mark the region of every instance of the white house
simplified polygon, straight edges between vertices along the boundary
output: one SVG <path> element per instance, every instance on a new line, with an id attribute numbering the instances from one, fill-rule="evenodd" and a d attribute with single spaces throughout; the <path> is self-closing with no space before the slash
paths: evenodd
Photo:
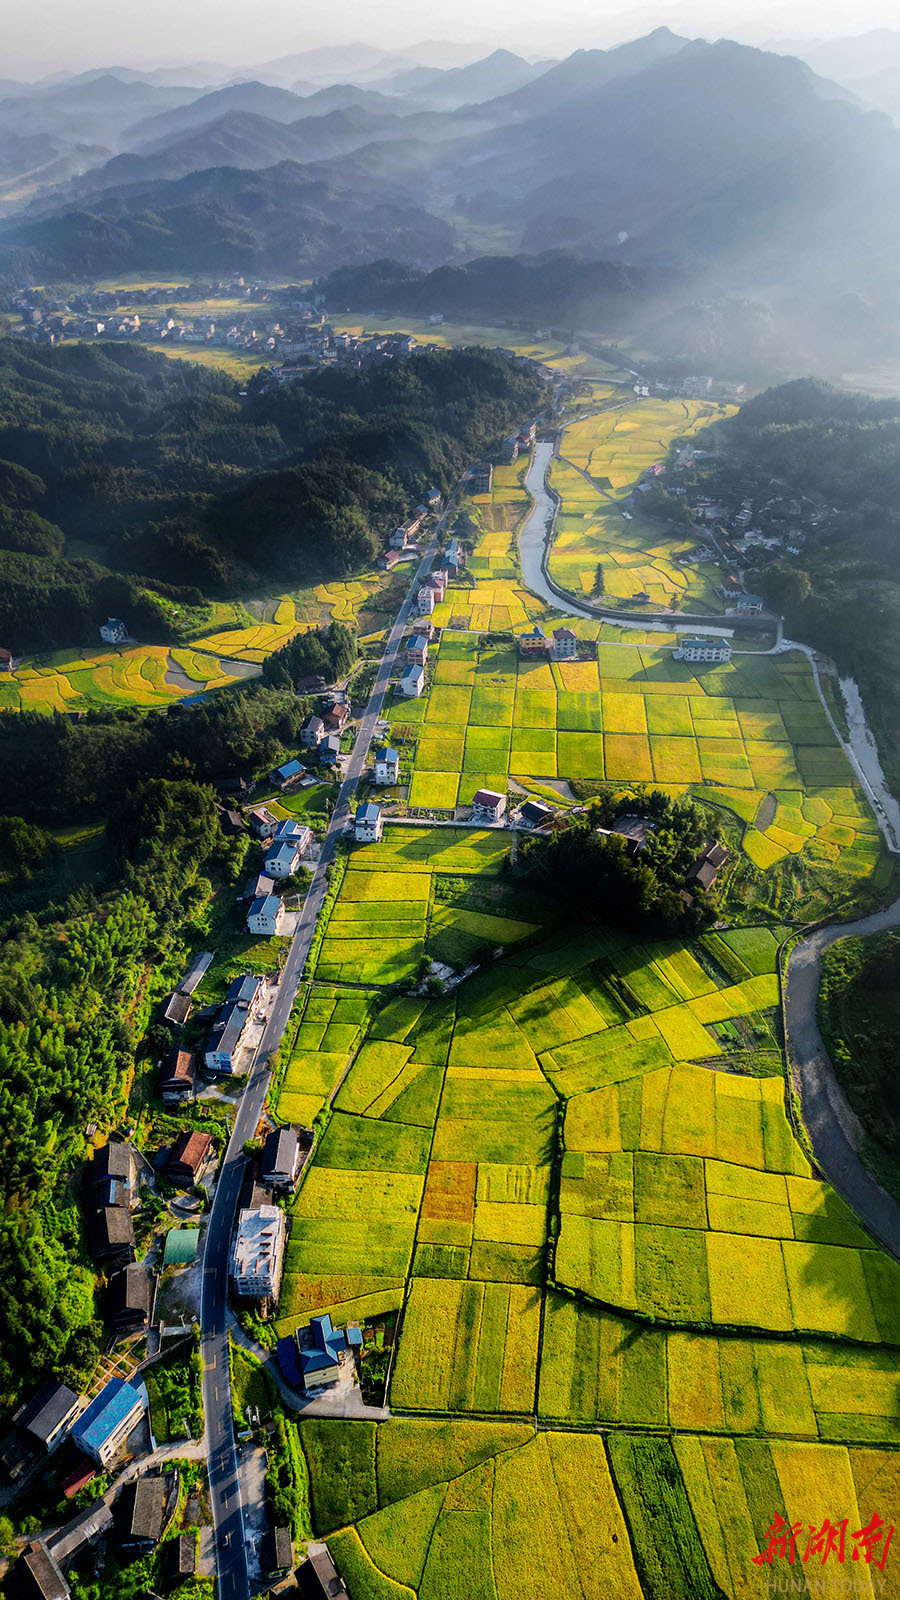
<path id="1" fill-rule="evenodd" d="M 731 661 L 731 643 L 725 638 L 708 638 L 693 637 L 680 640 L 679 646 L 673 653 L 674 659 L 690 662 L 718 663 Z"/>
<path id="2" fill-rule="evenodd" d="M 124 621 L 109 616 L 106 622 L 99 627 L 99 633 L 104 642 L 111 644 L 123 643 L 128 637 L 128 629 Z"/>
<path id="3" fill-rule="evenodd" d="M 428 585 L 424 585 L 418 590 L 417 601 L 417 610 L 419 615 L 430 615 L 434 608 L 436 601 L 436 591 Z"/>
<path id="4" fill-rule="evenodd" d="M 264 936 L 272 936 L 280 933 L 285 914 L 284 900 L 272 894 L 254 898 L 247 915 L 248 932 Z"/>
<path id="5" fill-rule="evenodd" d="M 473 820 L 489 822 L 497 822 L 501 820 L 505 812 L 506 806 L 506 796 L 500 793 L 486 789 L 479 789 L 474 795 L 472 803 L 472 812 Z"/>
<path id="6" fill-rule="evenodd" d="M 357 842 L 377 842 L 381 839 L 383 831 L 383 825 L 380 807 L 375 802 L 365 802 L 358 806 L 355 819 L 355 838 Z"/>
<path id="7" fill-rule="evenodd" d="M 572 629 L 565 627 L 559 627 L 553 631 L 553 655 L 556 660 L 571 659 L 577 657 L 577 636 Z"/>
<path id="8" fill-rule="evenodd" d="M 286 1219 L 282 1209 L 274 1205 L 263 1205 L 255 1210 L 245 1209 L 241 1211 L 232 1254 L 232 1282 L 236 1293 L 241 1299 L 276 1300 L 280 1291 L 286 1239 Z"/>
<path id="9" fill-rule="evenodd" d="M 285 844 L 291 844 L 302 856 L 306 854 L 312 842 L 312 831 L 307 825 L 292 819 L 286 819 L 278 823 L 272 841 L 272 848 Z"/>
<path id="10" fill-rule="evenodd" d="M 399 681 L 399 691 L 405 698 L 417 698 L 421 696 L 424 685 L 424 669 L 420 664 L 411 663 L 404 670 Z"/>
<path id="11" fill-rule="evenodd" d="M 277 838 L 273 843 L 273 848 L 265 860 L 265 869 L 267 874 L 274 879 L 282 879 L 290 877 L 294 874 L 301 859 L 300 852 L 294 843 L 290 841 L 278 843 Z"/>
<path id="12" fill-rule="evenodd" d="M 374 781 L 378 786 L 398 784 L 399 779 L 399 755 L 396 749 L 384 746 L 377 748 L 374 754 Z"/>

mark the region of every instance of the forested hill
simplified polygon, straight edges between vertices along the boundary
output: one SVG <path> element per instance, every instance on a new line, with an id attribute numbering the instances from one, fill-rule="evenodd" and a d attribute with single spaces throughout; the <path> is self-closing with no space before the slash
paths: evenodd
<path id="1" fill-rule="evenodd" d="M 900 781 L 900 692 L 900 499 L 900 401 L 845 392 L 816 380 L 798 380 L 755 396 L 718 430 L 720 439 L 731 446 L 731 468 L 764 516 L 767 501 L 781 506 L 800 494 L 811 497 L 798 518 L 789 513 L 788 522 L 799 522 L 803 543 L 797 554 L 772 557 L 761 551 L 750 580 L 785 616 L 790 632 L 833 654 L 841 669 L 859 679 L 876 732 L 885 768 L 895 787 Z"/>
<path id="2" fill-rule="evenodd" d="M 267 393 L 259 380 L 245 399 L 227 376 L 130 346 L 40 348 L 0 340 L 0 640 L 14 651 L 81 643 L 108 613 L 126 612 L 143 638 L 165 637 L 169 623 L 159 594 L 189 604 L 273 579 L 288 584 L 344 576 L 370 562 L 396 518 L 433 482 L 446 490 L 462 468 L 546 400 L 542 381 L 491 352 L 470 350 L 423 354 L 369 371 L 312 371 L 304 381 Z"/>

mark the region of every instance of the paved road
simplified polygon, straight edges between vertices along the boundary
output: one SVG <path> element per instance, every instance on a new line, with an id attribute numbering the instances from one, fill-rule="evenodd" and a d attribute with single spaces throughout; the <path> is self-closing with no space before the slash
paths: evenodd
<path id="1" fill-rule="evenodd" d="M 803 1119 L 819 1167 L 852 1207 L 873 1236 L 900 1261 L 900 1205 L 873 1179 L 856 1152 L 862 1130 L 843 1093 L 818 1026 L 817 1009 L 822 953 L 841 938 L 881 933 L 900 924 L 900 899 L 887 908 L 866 917 L 816 930 L 796 945 L 789 958 L 784 1007 L 789 1060 L 793 1081 L 800 1097 Z"/>
<path id="2" fill-rule="evenodd" d="M 269 1060 L 282 1042 L 327 889 L 327 867 L 334 858 L 338 842 L 350 818 L 356 790 L 382 708 L 399 645 L 413 611 L 418 584 L 430 568 L 439 535 L 455 504 L 453 496 L 413 574 L 410 588 L 392 628 L 346 769 L 313 876 L 303 905 L 268 1020 L 236 1112 L 234 1126 L 216 1186 L 207 1233 L 203 1265 L 201 1308 L 201 1347 L 203 1358 L 203 1399 L 207 1433 L 210 1494 L 216 1540 L 220 1600 L 247 1600 L 250 1590 L 243 1512 L 231 1401 L 227 1317 L 229 1246 L 244 1170 L 243 1144 L 256 1136 L 270 1081 Z"/>

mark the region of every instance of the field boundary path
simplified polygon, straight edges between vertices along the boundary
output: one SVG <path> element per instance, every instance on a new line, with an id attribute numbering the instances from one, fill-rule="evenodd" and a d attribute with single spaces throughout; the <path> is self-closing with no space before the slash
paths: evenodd
<path id="1" fill-rule="evenodd" d="M 381 711 L 403 633 L 412 614 L 415 593 L 435 554 L 440 533 L 455 504 L 455 490 L 416 567 L 406 596 L 388 636 L 312 878 L 301 911 L 269 1017 L 237 1108 L 234 1124 L 215 1187 L 202 1265 L 201 1344 L 210 1500 L 212 1508 L 220 1600 L 249 1600 L 250 1586 L 231 1396 L 227 1307 L 230 1239 L 244 1171 L 244 1144 L 256 1135 L 270 1082 L 269 1062 L 285 1034 L 328 885 L 327 872 L 351 813 L 351 806 Z"/>

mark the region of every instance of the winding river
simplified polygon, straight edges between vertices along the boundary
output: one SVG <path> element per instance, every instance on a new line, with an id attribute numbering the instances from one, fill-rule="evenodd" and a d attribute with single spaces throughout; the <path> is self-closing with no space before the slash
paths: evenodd
<path id="1" fill-rule="evenodd" d="M 800 1099 L 803 1120 L 818 1166 L 882 1246 L 900 1262 L 900 1205 L 872 1177 L 856 1152 L 864 1131 L 845 1098 L 818 1026 L 817 1005 L 823 952 L 840 939 L 882 933 L 900 925 L 900 898 L 881 910 L 848 922 L 836 922 L 809 932 L 790 953 L 782 992 L 786 1046 L 792 1080 Z M 551 607 L 594 620 L 600 617 L 654 631 L 670 631 L 673 623 L 615 612 L 577 602 L 547 576 L 546 561 L 557 503 L 546 487 L 546 475 L 555 450 L 552 442 L 537 443 L 524 484 L 535 503 L 519 535 L 520 568 L 524 585 Z M 836 735 L 869 798 L 889 851 L 900 855 L 900 807 L 887 786 L 856 683 L 850 679 L 840 680 L 850 730 L 846 739 L 841 736 L 822 693 L 815 656 L 809 647 L 779 638 L 772 653 L 799 647 L 810 658 L 821 700 Z M 701 618 L 683 619 L 709 632 L 709 625 Z"/>

